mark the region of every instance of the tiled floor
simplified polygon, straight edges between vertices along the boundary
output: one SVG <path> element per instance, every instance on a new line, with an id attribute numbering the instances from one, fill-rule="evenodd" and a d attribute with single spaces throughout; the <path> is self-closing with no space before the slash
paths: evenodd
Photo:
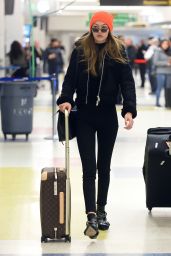
<path id="1" fill-rule="evenodd" d="M 85 255 L 112 256 L 119 255 L 123 256 L 162 255 L 170 255 L 171 249 L 171 209 L 154 208 L 151 214 L 149 214 L 145 204 L 145 188 L 142 173 L 142 169 L 146 136 L 146 132 L 149 127 L 164 126 L 171 126 L 170 122 L 171 118 L 171 110 L 163 108 L 154 108 L 155 97 L 148 94 L 149 90 L 147 82 L 145 89 L 140 89 L 137 82 L 138 110 L 138 115 L 135 120 L 134 127 L 131 131 L 127 131 L 123 128 L 124 124 L 123 120 L 120 115 L 120 107 L 118 106 L 118 114 L 120 127 L 111 165 L 111 180 L 107 210 L 111 226 L 109 232 L 102 231 L 96 240 L 91 240 L 83 235 L 86 219 L 84 212 L 84 207 L 82 191 L 82 182 L 81 165 L 75 139 L 70 143 L 71 171 L 72 197 L 72 212 L 71 231 L 72 243 L 56 242 L 50 242 L 46 244 L 40 244 L 41 231 L 40 226 L 39 201 L 40 173 L 42 168 L 46 166 L 64 166 L 64 146 L 56 140 L 48 140 L 47 138 L 52 137 L 52 122 L 51 99 L 50 92 L 47 87 L 39 90 L 37 98 L 35 98 L 34 117 L 33 123 L 34 127 L 27 143 L 24 136 L 18 136 L 16 141 L 9 140 L 4 142 L 2 131 L 0 134 L 0 255 L 30 255 L 34 256 L 47 255 L 69 256 Z M 162 103 L 165 103 L 162 97 Z"/>

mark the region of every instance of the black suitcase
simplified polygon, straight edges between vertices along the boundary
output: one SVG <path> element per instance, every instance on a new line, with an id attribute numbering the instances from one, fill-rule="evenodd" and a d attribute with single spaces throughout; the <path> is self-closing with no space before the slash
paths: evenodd
<path id="1" fill-rule="evenodd" d="M 150 212 L 153 207 L 171 207 L 171 127 L 159 127 L 157 128 L 152 128 L 148 129 L 147 134 L 147 138 L 146 142 L 144 162 L 143 169 L 143 173 L 145 182 L 146 190 L 146 205 Z"/>
<path id="2" fill-rule="evenodd" d="M 43 168 L 41 174 L 40 200 L 40 208 L 41 226 L 42 234 L 41 238 L 41 242 L 46 242 L 50 239 L 55 240 L 63 240 L 71 242 L 70 231 L 71 207 L 71 191 L 69 173 L 69 145 L 68 122 L 68 113 L 69 112 L 65 111 L 65 133 L 66 137 L 65 146 L 65 168 L 54 167 L 48 168 Z"/>

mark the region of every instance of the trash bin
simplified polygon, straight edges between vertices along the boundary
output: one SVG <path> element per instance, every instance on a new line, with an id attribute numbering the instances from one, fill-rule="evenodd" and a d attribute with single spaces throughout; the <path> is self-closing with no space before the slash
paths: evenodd
<path id="1" fill-rule="evenodd" d="M 171 75 L 167 75 L 166 80 L 165 95 L 165 107 L 167 108 L 171 108 Z"/>
<path id="2" fill-rule="evenodd" d="M 2 89 L 1 82 L 0 84 L 0 110 L 1 108 L 1 93 Z"/>
<path id="3" fill-rule="evenodd" d="M 13 139 L 14 141 L 15 139 L 17 134 L 25 134 L 26 136 L 26 140 L 28 140 L 28 135 L 32 132 L 33 116 L 33 98 L 36 94 L 37 87 L 37 83 L 33 82 L 20 81 L 17 81 L 13 82 L 9 82 L 1 83 L 1 121 L 2 129 L 4 136 L 5 141 L 7 138 L 7 134 L 11 134 Z"/>

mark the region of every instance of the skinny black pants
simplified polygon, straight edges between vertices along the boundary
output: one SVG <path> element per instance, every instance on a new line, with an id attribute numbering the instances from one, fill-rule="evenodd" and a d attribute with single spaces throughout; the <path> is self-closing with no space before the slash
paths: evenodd
<path id="1" fill-rule="evenodd" d="M 118 122 L 117 115 L 115 107 L 111 108 L 94 107 L 86 106 L 78 109 L 77 128 L 77 139 L 78 147 L 81 159 L 83 172 L 83 190 L 85 203 L 85 207 L 86 213 L 91 212 L 96 212 L 96 203 L 101 206 L 105 206 L 107 202 L 107 198 L 110 179 L 110 167 L 112 154 L 117 133 L 118 129 Z M 98 174 L 98 181 L 97 198 L 96 202 L 96 188 L 95 184 L 96 176 L 96 171 Z M 96 144 L 96 133 L 97 135 L 97 147 Z M 96 161 L 96 154 L 98 159 Z M 97 148 L 97 155 L 96 153 Z"/>
<path id="2" fill-rule="evenodd" d="M 142 64 L 144 63 L 140 64 L 139 63 L 139 68 L 141 80 L 141 87 L 144 87 L 145 81 L 146 66 L 146 64 Z"/>

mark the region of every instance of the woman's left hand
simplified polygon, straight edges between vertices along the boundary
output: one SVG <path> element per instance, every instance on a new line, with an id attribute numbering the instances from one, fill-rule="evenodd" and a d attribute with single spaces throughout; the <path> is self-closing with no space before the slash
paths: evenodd
<path id="1" fill-rule="evenodd" d="M 125 121 L 125 127 L 124 128 L 128 130 L 130 130 L 133 126 L 133 122 L 132 113 L 128 112 L 129 113 L 126 113 L 124 117 Z"/>

